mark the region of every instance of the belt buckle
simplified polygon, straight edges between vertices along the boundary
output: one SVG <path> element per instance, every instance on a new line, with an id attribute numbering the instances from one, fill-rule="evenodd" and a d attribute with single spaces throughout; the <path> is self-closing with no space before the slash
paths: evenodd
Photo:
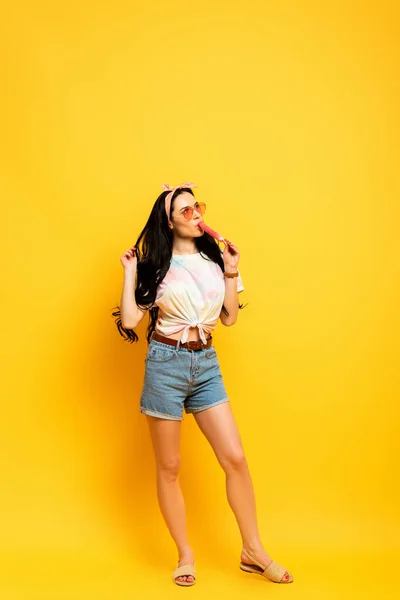
<path id="1" fill-rule="evenodd" d="M 203 342 L 199 341 L 190 341 L 186 343 L 188 344 L 188 350 L 193 351 L 199 349 L 199 342 L 202 346 L 203 344 Z"/>

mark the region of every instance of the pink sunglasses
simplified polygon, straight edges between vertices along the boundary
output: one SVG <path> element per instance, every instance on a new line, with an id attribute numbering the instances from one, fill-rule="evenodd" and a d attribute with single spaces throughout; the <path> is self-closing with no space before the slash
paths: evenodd
<path id="1" fill-rule="evenodd" d="M 193 205 L 195 206 L 187 207 L 186 207 L 180 211 L 180 215 L 182 213 L 186 220 L 191 220 L 193 215 L 194 209 L 202 215 L 205 213 L 206 208 L 206 204 L 203 202 L 197 202 Z"/>

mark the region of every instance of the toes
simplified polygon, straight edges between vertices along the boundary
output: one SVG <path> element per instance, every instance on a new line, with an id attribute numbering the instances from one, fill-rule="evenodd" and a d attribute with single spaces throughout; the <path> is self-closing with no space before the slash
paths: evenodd
<path id="1" fill-rule="evenodd" d="M 180 576 L 176 578 L 177 581 L 184 582 L 192 582 L 194 581 L 194 577 L 192 576 Z"/>

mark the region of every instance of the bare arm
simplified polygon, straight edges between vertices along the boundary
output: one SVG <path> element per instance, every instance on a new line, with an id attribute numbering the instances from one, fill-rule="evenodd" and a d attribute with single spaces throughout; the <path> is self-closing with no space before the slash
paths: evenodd
<path id="1" fill-rule="evenodd" d="M 125 269 L 124 274 L 123 290 L 122 291 L 120 307 L 122 325 L 127 329 L 134 329 L 142 319 L 145 313 L 146 312 L 142 310 L 137 306 L 135 298 L 136 280 L 136 270 L 135 272 Z"/>
<path id="2" fill-rule="evenodd" d="M 229 313 L 229 315 L 225 315 L 221 309 L 220 318 L 221 322 L 226 326 L 231 326 L 236 322 L 239 308 L 239 304 L 236 278 L 228 278 L 224 277 L 225 283 L 225 295 L 223 304 Z M 224 240 L 225 246 L 223 254 L 225 273 L 237 272 L 240 255 L 239 250 L 233 243 L 228 240 Z"/>
<path id="3" fill-rule="evenodd" d="M 231 326 L 236 322 L 238 314 L 238 307 L 239 303 L 238 298 L 237 283 L 236 278 L 225 278 L 225 294 L 223 303 L 225 307 L 228 311 L 230 315 L 225 315 L 221 309 L 220 318 L 221 322 L 226 326 Z M 231 272 L 236 270 L 232 269 Z"/>
<path id="4" fill-rule="evenodd" d="M 121 298 L 120 309 L 122 326 L 127 329 L 134 329 L 146 313 L 137 306 L 135 298 L 135 292 L 137 281 L 137 259 L 135 249 L 133 246 L 132 248 L 125 252 L 120 260 L 122 265 L 124 268 L 124 277 L 123 288 Z"/>

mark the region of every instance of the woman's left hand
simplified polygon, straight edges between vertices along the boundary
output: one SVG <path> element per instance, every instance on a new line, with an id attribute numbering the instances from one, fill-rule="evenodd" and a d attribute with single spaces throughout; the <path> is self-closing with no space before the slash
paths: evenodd
<path id="1" fill-rule="evenodd" d="M 226 239 L 224 241 L 225 245 L 223 253 L 223 258 L 224 262 L 225 270 L 229 272 L 229 271 L 234 272 L 238 270 L 238 265 L 240 257 L 239 249 L 233 243 Z"/>

